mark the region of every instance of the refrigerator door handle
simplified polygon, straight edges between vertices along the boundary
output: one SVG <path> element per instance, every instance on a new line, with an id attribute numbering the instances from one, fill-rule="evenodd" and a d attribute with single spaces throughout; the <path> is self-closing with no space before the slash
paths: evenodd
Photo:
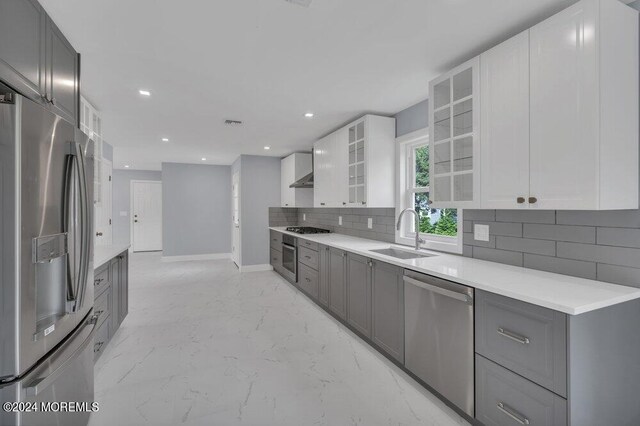
<path id="1" fill-rule="evenodd" d="M 81 330 L 74 334 L 75 335 L 68 340 L 71 341 L 80 334 L 88 327 L 92 327 L 90 332 L 81 344 L 74 350 L 70 356 L 52 372 L 49 375 L 35 379 L 25 386 L 25 392 L 27 396 L 36 396 L 47 388 L 52 384 L 63 374 L 64 374 L 67 368 L 86 348 L 92 341 L 96 331 L 99 315 L 90 315 Z"/>
<path id="2" fill-rule="evenodd" d="M 68 284 L 67 299 L 70 305 L 68 311 L 73 311 L 77 295 L 77 291 L 78 285 L 82 271 L 81 267 L 82 261 L 81 248 L 76 245 L 78 237 L 78 209 L 82 208 L 79 203 L 78 196 L 79 189 L 78 186 L 79 176 L 77 162 L 77 157 L 73 152 L 73 148 L 67 158 L 65 169 L 65 181 L 64 212 L 65 218 L 64 229 L 68 237 L 68 249 L 67 268 L 69 277 Z"/>
<path id="3" fill-rule="evenodd" d="M 81 194 L 83 202 L 82 231 L 83 240 L 82 251 L 82 271 L 81 280 L 78 284 L 79 298 L 76 310 L 80 310 L 83 304 L 85 291 L 88 284 L 89 268 L 91 250 L 91 246 L 93 242 L 91 229 L 93 218 L 93 210 L 92 201 L 89 197 L 85 155 L 80 144 L 75 143 L 78 154 L 78 163 L 79 165 Z"/>
<path id="4" fill-rule="evenodd" d="M 72 241 L 73 248 L 69 262 L 69 273 L 75 279 L 69 280 L 69 291 L 68 300 L 70 304 L 69 312 L 78 312 L 83 305 L 83 298 L 87 284 L 91 241 L 90 232 L 92 213 L 87 186 L 87 182 L 84 153 L 80 144 L 73 141 L 70 145 L 70 152 L 68 157 L 66 174 L 67 182 L 65 198 L 65 205 L 66 227 Z M 76 247 L 76 232 L 80 232 L 80 248 Z M 76 268 L 71 269 L 71 261 Z"/>

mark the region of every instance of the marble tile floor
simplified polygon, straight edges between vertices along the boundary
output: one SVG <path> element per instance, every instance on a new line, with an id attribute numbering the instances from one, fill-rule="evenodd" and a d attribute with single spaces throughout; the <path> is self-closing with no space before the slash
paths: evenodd
<path id="1" fill-rule="evenodd" d="M 210 261 L 161 263 L 159 253 L 132 254 L 130 265 L 130 312 L 95 366 L 95 400 L 100 403 L 100 411 L 92 414 L 90 425 L 332 425 L 468 425 L 466 421 L 308 299 L 274 272 L 239 273 L 231 261 Z"/>

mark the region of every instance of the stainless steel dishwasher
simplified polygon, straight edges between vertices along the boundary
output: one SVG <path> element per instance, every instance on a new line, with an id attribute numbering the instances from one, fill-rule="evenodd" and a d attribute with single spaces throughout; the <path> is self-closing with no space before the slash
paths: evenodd
<path id="1" fill-rule="evenodd" d="M 404 279 L 405 323 L 405 367 L 473 418 L 474 415 L 474 334 L 473 327 L 474 307 L 473 303 L 474 289 L 469 287 L 434 277 L 405 270 Z"/>

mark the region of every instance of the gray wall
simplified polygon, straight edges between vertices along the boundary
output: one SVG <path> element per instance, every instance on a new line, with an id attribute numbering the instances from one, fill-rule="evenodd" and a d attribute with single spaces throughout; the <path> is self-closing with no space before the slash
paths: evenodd
<path id="1" fill-rule="evenodd" d="M 428 126 L 428 99 L 416 104 L 396 114 L 396 137 L 398 137 L 426 127 Z"/>
<path id="2" fill-rule="evenodd" d="M 180 256 L 231 253 L 231 166 L 200 165 L 173 163 L 162 163 L 163 196 L 163 256 Z"/>
<path id="3" fill-rule="evenodd" d="M 102 154 L 104 159 L 109 160 L 107 161 L 113 162 L 113 147 L 109 144 L 105 142 L 103 142 L 103 152 Z"/>
<path id="4" fill-rule="evenodd" d="M 242 155 L 237 162 L 232 165 L 232 169 L 240 168 L 240 191 L 241 195 L 240 206 L 241 246 L 241 260 L 242 266 L 259 265 L 269 264 L 269 207 L 280 205 L 281 200 L 280 185 L 280 158 L 273 157 Z M 230 191 L 228 196 L 230 200 Z"/>
<path id="5" fill-rule="evenodd" d="M 162 181 L 162 173 L 157 171 L 121 170 L 113 170 L 112 191 L 112 232 L 114 244 L 130 244 L 130 182 L 133 180 L 145 180 Z M 121 212 L 126 212 L 126 216 L 121 216 Z"/>

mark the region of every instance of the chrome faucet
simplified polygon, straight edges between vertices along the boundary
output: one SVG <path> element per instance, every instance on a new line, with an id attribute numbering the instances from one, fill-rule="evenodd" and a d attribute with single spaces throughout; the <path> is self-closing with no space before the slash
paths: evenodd
<path id="1" fill-rule="evenodd" d="M 419 216 L 415 209 L 407 208 L 402 210 L 398 218 L 396 227 L 399 231 L 401 227 L 401 222 L 402 218 L 405 213 L 410 212 L 414 214 L 415 218 L 415 250 L 420 250 L 420 244 L 426 242 L 420 238 L 419 233 Z"/>

